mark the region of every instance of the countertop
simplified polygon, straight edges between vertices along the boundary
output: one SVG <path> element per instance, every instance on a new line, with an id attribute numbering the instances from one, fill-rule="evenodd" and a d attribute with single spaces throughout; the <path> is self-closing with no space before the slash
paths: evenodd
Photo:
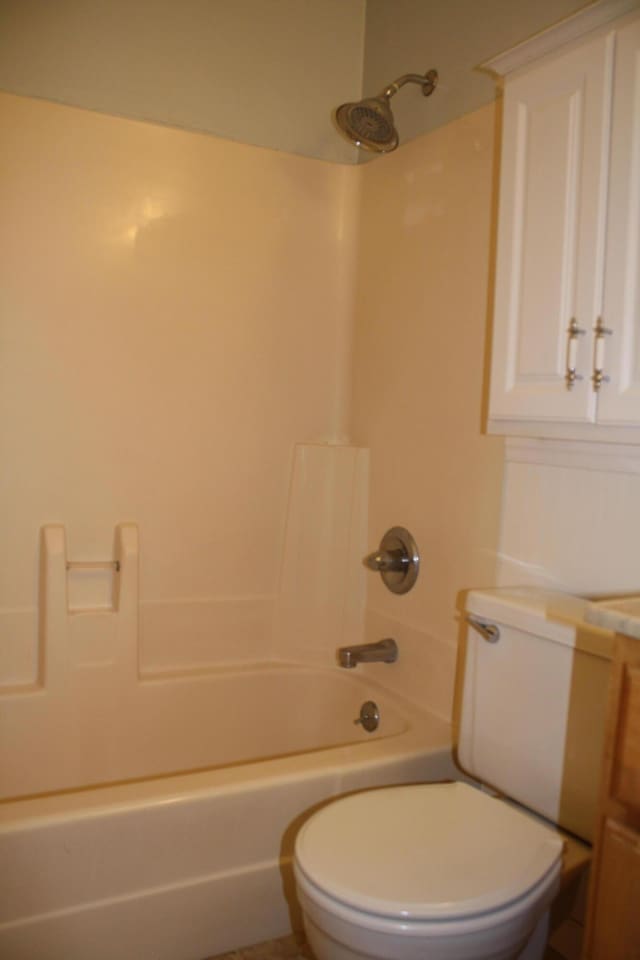
<path id="1" fill-rule="evenodd" d="M 584 616 L 586 621 L 595 625 L 640 640 L 640 596 L 628 596 L 590 602 L 585 605 Z"/>

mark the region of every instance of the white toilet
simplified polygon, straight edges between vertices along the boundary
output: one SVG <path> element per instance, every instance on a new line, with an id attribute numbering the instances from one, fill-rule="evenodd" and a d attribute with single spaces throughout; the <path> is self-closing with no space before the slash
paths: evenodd
<path id="1" fill-rule="evenodd" d="M 369 790 L 334 801 L 313 815 L 302 827 L 296 841 L 294 868 L 307 937 L 318 960 L 541 960 L 547 939 L 548 910 L 560 883 L 565 841 L 552 822 L 589 841 L 593 828 L 604 728 L 604 717 L 612 638 L 581 623 L 582 601 L 526 588 L 470 592 L 467 601 L 468 626 L 457 758 L 462 769 L 511 800 L 499 799 L 463 782 L 431 783 Z"/>

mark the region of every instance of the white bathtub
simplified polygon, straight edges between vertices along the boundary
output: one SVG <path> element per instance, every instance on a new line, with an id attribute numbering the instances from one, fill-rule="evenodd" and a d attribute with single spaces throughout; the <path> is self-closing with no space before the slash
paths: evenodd
<path id="1" fill-rule="evenodd" d="M 328 797 L 375 785 L 454 776 L 449 725 L 389 695 L 356 673 L 291 666 L 256 665 L 235 670 L 139 683 L 137 703 L 93 704 L 93 711 L 106 710 L 102 747 L 78 749 L 66 762 L 64 748 L 53 763 L 45 763 L 46 785 L 38 781 L 38 758 L 32 754 L 10 792 L 59 791 L 0 803 L 0 956 L 5 960 L 194 960 L 287 933 L 297 921 L 290 864 L 294 835 L 303 818 Z M 364 700 L 377 700 L 382 718 L 379 731 L 370 735 L 353 723 Z"/>

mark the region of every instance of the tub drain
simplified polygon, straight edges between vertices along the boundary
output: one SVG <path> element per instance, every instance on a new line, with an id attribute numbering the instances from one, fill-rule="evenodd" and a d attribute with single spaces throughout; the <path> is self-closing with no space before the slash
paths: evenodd
<path id="1" fill-rule="evenodd" d="M 378 728 L 380 720 L 380 713 L 377 704 L 373 701 L 367 701 L 360 707 L 359 717 L 354 722 L 354 724 L 361 724 L 366 731 L 371 733 Z"/>

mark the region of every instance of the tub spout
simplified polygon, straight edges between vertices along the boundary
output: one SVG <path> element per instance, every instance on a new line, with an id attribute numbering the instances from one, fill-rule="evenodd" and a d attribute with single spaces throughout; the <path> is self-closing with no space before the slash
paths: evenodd
<path id="1" fill-rule="evenodd" d="M 398 659 L 398 647 L 396 641 L 390 637 L 377 642 L 343 647 L 338 649 L 338 661 L 340 666 L 344 668 L 355 668 L 358 663 L 371 662 L 379 662 L 392 663 Z"/>

